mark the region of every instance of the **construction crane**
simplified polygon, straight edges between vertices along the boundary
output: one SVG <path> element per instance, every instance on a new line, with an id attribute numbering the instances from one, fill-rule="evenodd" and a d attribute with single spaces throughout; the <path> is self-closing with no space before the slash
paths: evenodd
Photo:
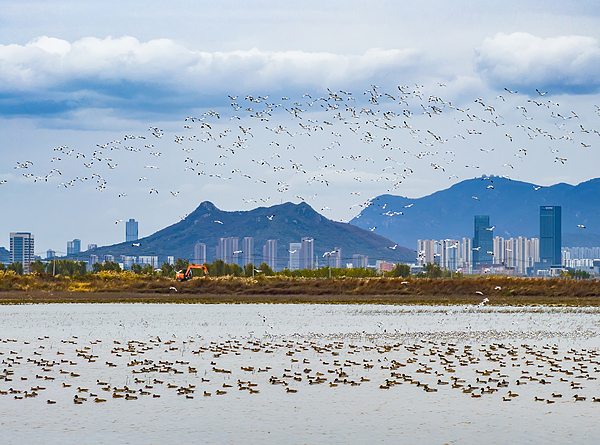
<path id="1" fill-rule="evenodd" d="M 209 276 L 208 275 L 208 270 L 206 266 L 204 265 L 190 264 L 185 272 L 181 270 L 176 273 L 176 279 L 179 281 L 186 281 L 192 278 L 193 278 L 192 271 L 194 269 L 203 269 L 205 277 Z"/>

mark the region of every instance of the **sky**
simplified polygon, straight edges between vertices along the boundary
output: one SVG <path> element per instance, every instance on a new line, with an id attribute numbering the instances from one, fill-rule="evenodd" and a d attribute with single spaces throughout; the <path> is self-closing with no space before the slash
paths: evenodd
<path id="1" fill-rule="evenodd" d="M 84 248 L 91 243 L 106 245 L 125 241 L 125 220 L 137 219 L 141 238 L 182 219 L 206 199 L 230 212 L 303 200 L 329 219 L 347 221 L 356 216 L 372 197 L 387 193 L 418 198 L 475 176 L 498 175 L 546 186 L 562 182 L 576 184 L 598 176 L 600 137 L 600 5 L 594 1 L 402 1 L 305 1 L 301 2 L 247 1 L 102 2 L 46 1 L 4 1 L 0 18 L 0 245 L 8 247 L 10 231 L 30 231 L 36 236 L 36 253 L 44 257 L 47 249 L 65 252 L 67 240 L 81 239 Z"/>

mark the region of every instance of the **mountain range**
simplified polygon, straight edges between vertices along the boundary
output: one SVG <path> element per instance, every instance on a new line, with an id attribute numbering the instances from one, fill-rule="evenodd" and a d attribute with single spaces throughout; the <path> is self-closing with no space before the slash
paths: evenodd
<path id="1" fill-rule="evenodd" d="M 255 263 L 262 263 L 262 248 L 268 239 L 276 239 L 278 243 L 277 254 L 279 268 L 286 267 L 289 259 L 288 247 L 290 243 L 299 243 L 302 237 L 314 238 L 314 252 L 319 258 L 320 265 L 327 265 L 327 259 L 322 257 L 323 253 L 333 251 L 337 246 L 341 248 L 343 265 L 351 261 L 354 254 L 367 255 L 372 264 L 377 258 L 388 262 L 411 262 L 415 260 L 416 251 L 399 246 L 382 236 L 347 223 L 335 222 L 322 216 L 305 203 L 296 204 L 286 203 L 269 207 L 261 207 L 248 211 L 224 211 L 217 208 L 213 203 L 205 201 L 184 219 L 149 236 L 138 240 L 139 246 L 135 246 L 130 242 L 100 247 L 87 252 L 82 255 L 95 254 L 101 258 L 106 254 L 114 255 L 118 259 L 120 255 L 160 255 L 162 263 L 164 255 L 172 255 L 176 258 L 192 259 L 193 247 L 198 242 L 206 244 L 208 262 L 216 258 L 216 248 L 220 238 L 235 237 L 240 239 L 239 245 L 241 250 L 243 237 L 254 237 L 255 253 Z"/>
<path id="2" fill-rule="evenodd" d="M 371 200 L 371 204 L 349 223 L 367 229 L 376 226 L 375 232 L 403 246 L 416 247 L 418 239 L 460 239 L 473 237 L 475 215 L 490 215 L 490 225 L 495 226 L 494 235 L 506 238 L 522 236 L 529 238 L 539 236 L 540 206 L 562 206 L 562 247 L 591 247 L 600 246 L 600 178 L 593 179 L 574 186 L 562 183 L 546 187 L 496 176 L 484 176 L 460 182 L 447 189 L 416 199 L 401 196 L 381 195 Z"/>

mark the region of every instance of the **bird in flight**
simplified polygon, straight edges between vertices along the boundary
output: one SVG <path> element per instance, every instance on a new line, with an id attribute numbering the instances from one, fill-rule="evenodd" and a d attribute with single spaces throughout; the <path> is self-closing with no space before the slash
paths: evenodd
<path id="1" fill-rule="evenodd" d="M 581 224 L 578 224 L 577 227 L 580 228 L 586 228 L 586 226 Z"/>
<path id="2" fill-rule="evenodd" d="M 272 221 L 275 215 L 274 214 L 272 215 L 268 215 L 266 216 L 268 220 Z"/>
<path id="3" fill-rule="evenodd" d="M 135 247 L 140 247 L 141 245 L 141 243 L 137 242 L 139 243 L 132 243 L 132 246 Z"/>
<path id="4" fill-rule="evenodd" d="M 215 223 L 222 224 L 224 223 L 218 220 L 215 220 L 213 222 Z"/>

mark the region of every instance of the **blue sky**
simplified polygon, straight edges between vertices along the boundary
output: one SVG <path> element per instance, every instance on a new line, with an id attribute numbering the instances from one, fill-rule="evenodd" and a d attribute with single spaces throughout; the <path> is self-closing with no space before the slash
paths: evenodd
<path id="1" fill-rule="evenodd" d="M 8 245 L 9 231 L 32 231 L 36 236 L 36 251 L 66 250 L 66 241 L 78 237 L 83 243 L 111 244 L 124 240 L 124 227 L 115 220 L 138 219 L 142 236 L 178 221 L 205 199 L 226 210 L 241 210 L 288 201 L 305 201 L 331 219 L 350 220 L 369 198 L 388 192 L 411 197 L 423 196 L 470 177 L 496 174 L 544 185 L 565 182 L 573 184 L 598 176 L 600 137 L 599 95 L 600 77 L 600 7 L 594 1 L 518 2 L 317 2 L 226 1 L 214 2 L 4 2 L 0 15 L 0 182 L 1 204 L 0 245 Z"/>

